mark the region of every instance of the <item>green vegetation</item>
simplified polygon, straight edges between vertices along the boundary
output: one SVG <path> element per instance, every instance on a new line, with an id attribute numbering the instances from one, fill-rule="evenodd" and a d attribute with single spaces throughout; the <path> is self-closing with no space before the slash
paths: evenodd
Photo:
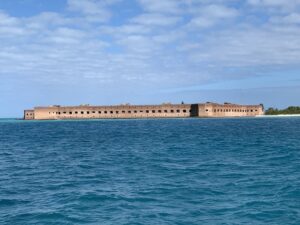
<path id="1" fill-rule="evenodd" d="M 265 115 L 272 115 L 289 114 L 300 114 L 300 107 L 295 106 L 291 106 L 285 109 L 280 110 L 276 108 L 270 108 L 265 111 Z"/>

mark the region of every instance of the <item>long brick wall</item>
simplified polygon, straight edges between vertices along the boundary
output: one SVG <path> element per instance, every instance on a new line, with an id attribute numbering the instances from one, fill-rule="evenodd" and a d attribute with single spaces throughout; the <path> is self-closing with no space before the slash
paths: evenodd
<path id="1" fill-rule="evenodd" d="M 86 105 L 82 106 L 60 106 L 36 107 L 32 110 L 24 110 L 24 120 L 48 120 L 71 119 L 102 119 L 125 118 L 175 118 L 198 117 L 230 117 L 253 116 L 261 115 L 264 113 L 262 105 L 247 105 L 225 104 L 206 103 L 204 104 L 173 104 L 151 105 L 128 105 L 106 106 L 90 106 Z"/>

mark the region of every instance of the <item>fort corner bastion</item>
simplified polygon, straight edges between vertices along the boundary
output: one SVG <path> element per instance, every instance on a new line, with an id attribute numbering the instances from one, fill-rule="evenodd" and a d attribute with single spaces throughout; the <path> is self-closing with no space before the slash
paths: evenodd
<path id="1" fill-rule="evenodd" d="M 241 105 L 229 103 L 220 104 L 208 102 L 207 103 L 185 104 L 176 104 L 146 105 L 130 105 L 98 106 L 83 105 L 77 106 L 63 106 L 57 105 L 45 107 L 36 107 L 30 110 L 24 110 L 24 120 L 56 120 L 79 119 L 106 119 L 129 118 L 177 118 L 200 117 L 209 117 L 214 118 L 221 117 L 252 117 L 262 115 L 264 114 L 264 108 L 262 104 L 258 105 Z"/>

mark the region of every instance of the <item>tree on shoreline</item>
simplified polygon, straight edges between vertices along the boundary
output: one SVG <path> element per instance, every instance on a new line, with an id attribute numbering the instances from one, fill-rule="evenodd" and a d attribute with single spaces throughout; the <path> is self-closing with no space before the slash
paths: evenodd
<path id="1" fill-rule="evenodd" d="M 288 108 L 280 110 L 280 109 L 270 107 L 270 108 L 265 111 L 265 115 L 271 115 L 288 114 L 300 114 L 300 107 L 298 106 L 289 106 Z"/>

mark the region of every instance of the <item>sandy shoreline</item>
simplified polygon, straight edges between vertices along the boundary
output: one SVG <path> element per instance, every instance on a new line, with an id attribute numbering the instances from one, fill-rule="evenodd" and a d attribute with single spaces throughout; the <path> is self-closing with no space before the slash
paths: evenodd
<path id="1" fill-rule="evenodd" d="M 255 117 L 300 117 L 300 114 L 281 114 L 277 115 L 261 115 Z"/>

